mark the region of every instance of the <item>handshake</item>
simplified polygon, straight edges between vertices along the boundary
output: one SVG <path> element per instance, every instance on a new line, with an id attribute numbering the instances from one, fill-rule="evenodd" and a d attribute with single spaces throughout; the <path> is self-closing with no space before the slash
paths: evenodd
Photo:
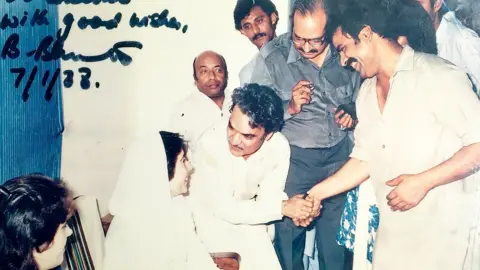
<path id="1" fill-rule="evenodd" d="M 307 227 L 314 219 L 320 215 L 320 211 L 322 207 L 320 200 L 307 194 L 302 194 L 296 195 L 287 200 L 283 201 L 282 213 L 283 215 L 291 218 L 296 226 Z"/>

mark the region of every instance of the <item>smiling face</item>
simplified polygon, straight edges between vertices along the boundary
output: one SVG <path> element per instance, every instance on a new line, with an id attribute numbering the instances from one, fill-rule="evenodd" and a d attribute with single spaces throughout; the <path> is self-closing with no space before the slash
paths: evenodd
<path id="1" fill-rule="evenodd" d="M 194 65 L 196 78 L 195 80 L 195 84 L 200 91 L 210 98 L 213 99 L 220 97 L 224 95 L 224 91 L 226 87 L 226 75 L 225 64 L 222 60 L 219 55 L 213 52 L 208 51 L 199 55 L 195 61 Z"/>
<path id="2" fill-rule="evenodd" d="M 339 53 L 342 66 L 353 69 L 358 72 L 362 78 L 369 78 L 374 76 L 378 73 L 379 67 L 374 55 L 375 49 L 371 41 L 372 33 L 369 27 L 364 27 L 360 32 L 358 40 L 354 39 L 350 35 L 343 33 L 341 28 L 339 27 L 333 35 L 333 44 Z"/>
<path id="3" fill-rule="evenodd" d="M 193 167 L 192 167 L 183 150 L 178 154 L 175 165 L 175 170 L 173 178 L 170 181 L 170 188 L 172 197 L 174 197 L 182 194 L 186 194 L 188 191 L 190 181 L 190 177 L 193 171 Z"/>
<path id="4" fill-rule="evenodd" d="M 273 12 L 269 17 L 260 6 L 254 6 L 251 10 L 249 14 L 241 21 L 241 25 L 240 32 L 245 36 L 259 49 L 261 48 L 275 37 L 275 26 L 278 19 L 277 15 Z"/>
<path id="5" fill-rule="evenodd" d="M 265 134 L 265 129 L 262 127 L 251 128 L 250 123 L 250 119 L 247 115 L 243 113 L 236 104 L 232 111 L 227 129 L 227 137 L 231 154 L 237 157 L 242 157 L 246 159 L 259 150 L 265 141 L 270 139 L 273 133 Z"/>
<path id="6" fill-rule="evenodd" d="M 67 239 L 72 233 L 72 231 L 66 223 L 62 223 L 58 228 L 55 235 L 53 240 L 50 244 L 39 247 L 40 251 L 33 249 L 33 256 L 36 263 L 39 269 L 42 270 L 52 269 L 60 265 L 64 258 L 65 247 Z"/>

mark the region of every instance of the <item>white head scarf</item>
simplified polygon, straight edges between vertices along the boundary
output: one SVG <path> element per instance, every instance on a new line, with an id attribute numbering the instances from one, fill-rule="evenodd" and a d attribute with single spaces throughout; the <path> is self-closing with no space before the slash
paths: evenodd
<path id="1" fill-rule="evenodd" d="M 109 210 L 114 217 L 106 238 L 105 261 L 104 270 L 139 269 L 186 269 L 180 265 L 186 261 L 188 242 L 188 232 L 194 229 L 191 213 L 184 208 L 183 196 L 171 197 L 167 166 L 166 154 L 161 135 L 156 132 L 133 143 L 127 151 L 123 167 L 117 184 L 109 204 Z"/>

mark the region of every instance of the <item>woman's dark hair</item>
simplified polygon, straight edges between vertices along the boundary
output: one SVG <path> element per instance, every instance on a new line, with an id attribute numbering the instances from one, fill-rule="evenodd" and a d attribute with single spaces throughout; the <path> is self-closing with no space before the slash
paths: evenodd
<path id="1" fill-rule="evenodd" d="M 38 268 L 33 257 L 33 251 L 42 252 L 41 246 L 49 246 L 55 237 L 58 228 L 61 224 L 65 223 L 72 209 L 72 199 L 68 190 L 62 181 L 56 181 L 46 176 L 39 174 L 30 174 L 8 180 L 7 182 L 0 186 L 0 269 L 5 270 L 36 270 Z"/>
<path id="2" fill-rule="evenodd" d="M 188 148 L 184 140 L 178 133 L 174 133 L 165 131 L 160 131 L 160 133 L 164 146 L 166 154 L 167 160 L 168 176 L 170 181 L 172 179 L 175 173 L 175 167 L 177 158 L 179 154 L 183 151 L 186 155 Z"/>
<path id="3" fill-rule="evenodd" d="M 250 125 L 252 128 L 263 127 L 265 130 L 265 134 L 280 131 L 284 123 L 284 115 L 283 104 L 281 99 L 271 87 L 251 83 L 253 84 L 246 84 L 242 87 L 236 88 L 232 95 L 232 105 L 229 112 L 232 112 L 234 107 L 236 106 L 246 115 L 250 118 Z"/>

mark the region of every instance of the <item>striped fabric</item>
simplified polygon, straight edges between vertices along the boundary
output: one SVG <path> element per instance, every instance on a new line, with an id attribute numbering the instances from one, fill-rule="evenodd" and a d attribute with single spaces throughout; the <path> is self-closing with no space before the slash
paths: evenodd
<path id="1" fill-rule="evenodd" d="M 95 269 L 92 258 L 90 254 L 89 250 L 79 215 L 76 210 L 74 214 L 67 222 L 74 233 L 68 238 L 65 250 L 65 259 L 67 266 L 69 270 L 93 270 Z"/>

